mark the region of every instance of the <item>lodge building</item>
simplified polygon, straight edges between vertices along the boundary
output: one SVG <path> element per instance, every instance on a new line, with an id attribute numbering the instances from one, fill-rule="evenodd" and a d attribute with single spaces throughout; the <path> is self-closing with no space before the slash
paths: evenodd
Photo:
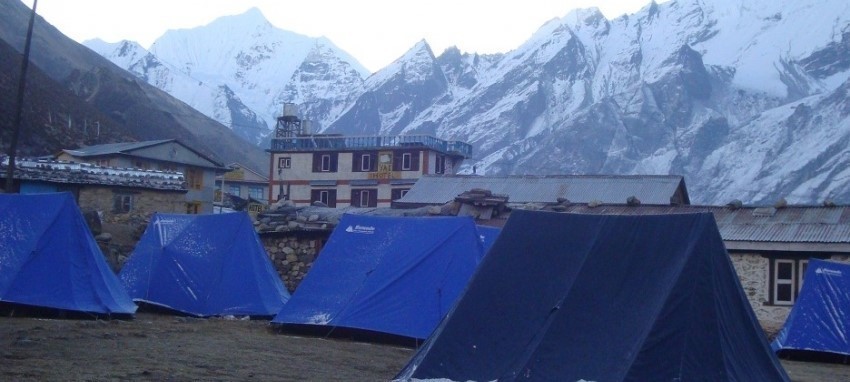
<path id="1" fill-rule="evenodd" d="M 392 201 L 401 198 L 421 176 L 436 174 L 454 174 L 464 159 L 471 158 L 472 148 L 470 144 L 458 141 L 448 141 L 425 135 L 373 136 L 346 136 L 335 134 L 313 134 L 302 128 L 300 119 L 295 115 L 294 104 L 285 104 L 283 116 L 279 118 L 270 149 L 269 202 L 288 200 L 299 206 L 320 202 L 330 207 L 389 207 Z"/>

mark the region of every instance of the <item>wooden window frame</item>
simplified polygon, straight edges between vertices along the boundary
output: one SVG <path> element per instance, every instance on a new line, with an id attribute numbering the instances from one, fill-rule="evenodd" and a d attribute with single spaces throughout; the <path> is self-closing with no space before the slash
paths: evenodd
<path id="1" fill-rule="evenodd" d="M 281 169 L 287 169 L 291 168 L 291 157 L 279 157 L 278 160 L 278 168 Z"/>
<path id="2" fill-rule="evenodd" d="M 401 170 L 404 171 L 408 171 L 412 170 L 413 166 L 412 164 L 413 160 L 413 156 L 412 153 L 405 152 L 407 153 L 402 153 L 401 166 Z"/>
<path id="3" fill-rule="evenodd" d="M 204 174 L 203 170 L 196 168 L 191 167 L 187 167 L 185 177 L 188 189 L 193 190 L 199 190 L 203 189 L 203 182 Z"/>
<path id="4" fill-rule="evenodd" d="M 795 300 L 795 292 L 797 280 L 797 261 L 792 259 L 773 259 L 774 270 L 771 281 L 772 287 L 772 300 L 774 305 L 793 305 Z M 786 300 L 779 300 L 779 290 L 780 286 L 790 286 L 791 290 L 790 299 Z M 779 274 L 781 265 L 790 265 L 790 269 L 791 273 L 789 278 L 780 278 Z"/>
<path id="5" fill-rule="evenodd" d="M 263 200 L 264 198 L 264 192 L 265 188 L 262 186 L 249 186 L 249 197 L 253 198 L 257 200 Z"/>
<path id="6" fill-rule="evenodd" d="M 361 155 L 360 171 L 363 172 L 367 172 L 371 171 L 371 165 L 372 167 L 371 159 L 371 155 L 367 154 L 362 154 L 364 155 Z"/>
<path id="7" fill-rule="evenodd" d="M 133 211 L 134 202 L 134 198 L 132 194 L 117 193 L 113 195 L 113 213 L 123 214 L 124 213 L 129 213 Z"/>

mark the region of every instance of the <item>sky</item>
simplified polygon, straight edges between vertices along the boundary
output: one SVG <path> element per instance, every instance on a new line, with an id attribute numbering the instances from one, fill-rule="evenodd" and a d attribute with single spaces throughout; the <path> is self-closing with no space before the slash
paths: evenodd
<path id="1" fill-rule="evenodd" d="M 270 23 L 279 28 L 311 37 L 325 37 L 360 61 L 368 69 L 373 72 L 387 66 L 424 38 L 437 56 L 452 45 L 464 52 L 481 54 L 506 52 L 518 47 L 547 21 L 564 16 L 573 9 L 596 7 L 609 19 L 636 12 L 652 0 L 525 0 L 519 1 L 463 0 L 156 0 L 38 0 L 36 12 L 66 35 L 79 42 L 96 38 L 111 42 L 132 40 L 147 48 L 168 30 L 192 28 L 208 24 L 219 17 L 240 14 L 253 7 L 260 9 Z M 21 0 L 31 9 L 34 0 Z"/>

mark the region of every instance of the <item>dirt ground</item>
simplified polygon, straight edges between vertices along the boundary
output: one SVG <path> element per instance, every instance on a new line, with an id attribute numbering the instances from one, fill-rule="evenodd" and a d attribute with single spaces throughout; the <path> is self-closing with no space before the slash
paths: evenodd
<path id="1" fill-rule="evenodd" d="M 266 321 L 185 318 L 153 313 L 138 313 L 133 320 L 67 320 L 24 317 L 0 317 L 0 381 L 195 381 L 199 380 L 234 381 L 389 381 L 406 363 L 413 353 L 413 349 L 340 340 L 291 336 L 274 332 Z M 850 365 L 782 361 L 794 381 L 804 382 L 850 381 Z"/>

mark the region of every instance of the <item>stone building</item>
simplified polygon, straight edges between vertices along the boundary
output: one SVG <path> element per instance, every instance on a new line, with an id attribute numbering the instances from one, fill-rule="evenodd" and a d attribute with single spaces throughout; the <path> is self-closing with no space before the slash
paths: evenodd
<path id="1" fill-rule="evenodd" d="M 117 270 L 122 258 L 128 255 L 152 215 L 157 212 L 185 213 L 185 197 L 187 187 L 182 173 L 176 172 L 105 167 L 84 163 L 77 163 L 47 159 L 16 159 L 14 180 L 21 193 L 70 192 L 86 217 L 93 234 L 97 236 L 108 259 Z M 1 177 L 5 177 L 8 157 L 0 163 Z"/>
<path id="2" fill-rule="evenodd" d="M 152 141 L 117 143 L 89 146 L 76 149 L 65 149 L 55 157 L 59 160 L 87 163 L 105 167 L 112 167 L 145 170 L 155 170 L 167 172 L 180 172 L 185 179 L 186 189 L 182 195 L 184 199 L 181 213 L 212 213 L 215 188 L 215 176 L 225 173 L 228 169 L 216 161 L 174 139 Z"/>

